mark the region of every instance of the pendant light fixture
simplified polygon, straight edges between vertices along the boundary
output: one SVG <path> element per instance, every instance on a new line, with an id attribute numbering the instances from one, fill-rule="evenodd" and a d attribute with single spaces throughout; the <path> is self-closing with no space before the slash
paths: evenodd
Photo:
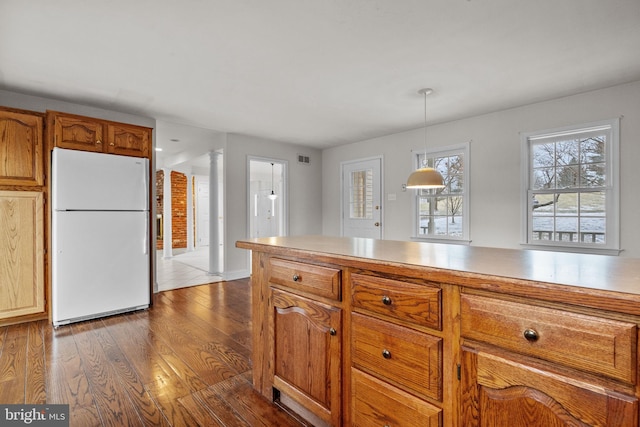
<path id="1" fill-rule="evenodd" d="M 278 196 L 275 194 L 274 189 L 274 163 L 271 163 L 272 171 L 271 189 L 271 193 L 267 197 L 271 200 L 276 200 Z"/>
<path id="2" fill-rule="evenodd" d="M 406 188 L 415 189 L 437 189 L 445 187 L 442 175 L 435 169 L 427 166 L 427 130 L 426 97 L 432 93 L 434 89 L 426 88 L 417 92 L 424 96 L 424 133 L 425 153 L 423 167 L 416 170 L 410 175 L 407 181 Z"/>

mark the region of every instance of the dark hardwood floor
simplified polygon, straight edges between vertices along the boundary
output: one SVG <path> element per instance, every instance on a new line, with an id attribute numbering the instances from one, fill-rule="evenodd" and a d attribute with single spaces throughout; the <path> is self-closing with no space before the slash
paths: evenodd
<path id="1" fill-rule="evenodd" d="M 258 394 L 251 388 L 250 339 L 251 295 L 248 280 L 237 280 L 162 292 L 155 295 L 153 307 L 149 310 L 126 314 L 54 328 L 46 321 L 0 327 L 0 403 L 70 404 L 70 426 L 277 426 L 301 426 L 299 422 Z"/>

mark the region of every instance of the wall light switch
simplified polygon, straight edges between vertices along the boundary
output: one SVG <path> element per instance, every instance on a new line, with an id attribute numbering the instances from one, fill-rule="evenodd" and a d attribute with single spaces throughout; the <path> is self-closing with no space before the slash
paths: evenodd
<path id="1" fill-rule="evenodd" d="M 396 200 L 396 193 L 388 193 L 387 198 L 388 201 L 392 201 Z"/>

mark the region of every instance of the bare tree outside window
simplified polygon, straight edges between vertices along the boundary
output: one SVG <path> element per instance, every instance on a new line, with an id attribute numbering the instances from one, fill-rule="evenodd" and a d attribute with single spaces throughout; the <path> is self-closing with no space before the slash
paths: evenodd
<path id="1" fill-rule="evenodd" d="M 554 137 L 547 140 L 543 138 L 531 142 L 531 205 L 532 217 L 531 240 L 542 240 L 602 244 L 606 243 L 606 155 L 605 151 L 608 132 L 594 134 L 590 131 L 584 135 L 576 134 L 563 138 Z"/>
<path id="2" fill-rule="evenodd" d="M 427 165 L 438 170 L 443 177 L 445 187 L 441 189 L 418 190 L 418 215 L 419 219 L 418 230 L 418 235 L 441 237 L 448 237 L 461 238 L 464 234 L 462 217 L 464 213 L 464 156 L 461 152 L 439 157 L 429 157 L 425 160 Z M 424 155 L 418 155 L 418 164 L 425 164 Z"/>

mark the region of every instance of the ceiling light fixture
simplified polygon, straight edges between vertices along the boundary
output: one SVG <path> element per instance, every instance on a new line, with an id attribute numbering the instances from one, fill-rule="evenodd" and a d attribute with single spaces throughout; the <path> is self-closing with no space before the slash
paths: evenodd
<path id="1" fill-rule="evenodd" d="M 271 163 L 272 169 L 271 191 L 271 192 L 268 196 L 269 200 L 273 200 L 277 199 L 278 196 L 274 193 L 274 163 Z"/>
<path id="2" fill-rule="evenodd" d="M 406 188 L 415 189 L 437 189 L 445 187 L 442 175 L 435 169 L 427 166 L 427 116 L 426 97 L 432 93 L 434 89 L 426 88 L 417 92 L 424 96 L 424 137 L 425 151 L 423 163 L 423 167 L 416 170 L 410 175 L 407 181 Z"/>

